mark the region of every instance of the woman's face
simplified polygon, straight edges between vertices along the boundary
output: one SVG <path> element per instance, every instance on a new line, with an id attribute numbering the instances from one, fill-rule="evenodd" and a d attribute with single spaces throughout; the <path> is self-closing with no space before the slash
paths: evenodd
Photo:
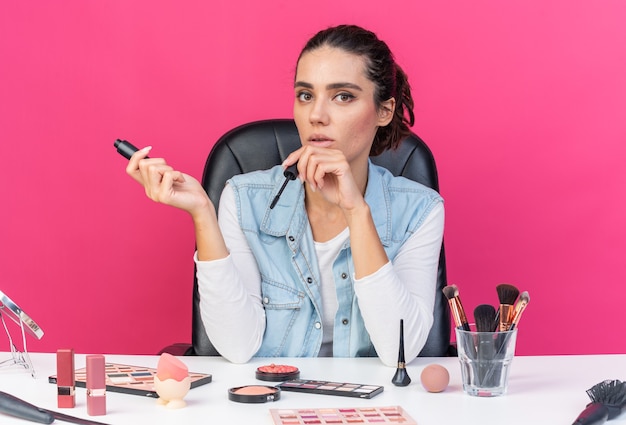
<path id="1" fill-rule="evenodd" d="M 325 46 L 303 54 L 298 62 L 294 87 L 295 92 L 294 117 L 303 146 L 307 145 L 340 149 L 350 163 L 356 160 L 364 161 L 368 158 L 371 146 L 378 127 L 389 123 L 393 115 L 394 100 L 391 99 L 378 109 L 374 101 L 375 84 L 365 76 L 365 63 L 362 57 L 351 54 L 340 49 Z"/>

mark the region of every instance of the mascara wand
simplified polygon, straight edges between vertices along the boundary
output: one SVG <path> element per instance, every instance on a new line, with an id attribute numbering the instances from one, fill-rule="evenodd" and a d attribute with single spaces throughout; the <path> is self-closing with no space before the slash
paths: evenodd
<path id="1" fill-rule="evenodd" d="M 602 424 L 606 421 L 614 418 L 620 414 L 626 405 L 626 383 L 619 380 L 606 380 L 595 385 L 586 391 L 591 401 L 574 422 L 573 425 L 595 425 Z"/>
<path id="2" fill-rule="evenodd" d="M 297 176 L 297 162 L 284 170 L 285 181 L 283 183 L 277 194 L 272 201 L 270 205 L 270 209 L 273 209 L 277 203 L 285 188 L 289 181 L 295 180 Z"/>

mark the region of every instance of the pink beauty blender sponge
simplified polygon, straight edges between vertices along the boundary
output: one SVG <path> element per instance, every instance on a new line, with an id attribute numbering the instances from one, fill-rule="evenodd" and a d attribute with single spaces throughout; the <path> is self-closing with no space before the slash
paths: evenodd
<path id="1" fill-rule="evenodd" d="M 168 408 L 173 409 L 184 407 L 186 404 L 183 399 L 190 389 L 191 383 L 187 366 L 177 358 L 167 353 L 163 353 L 160 357 L 157 367 L 157 373 L 154 379 L 155 390 L 159 396 L 158 403 L 164 405 Z"/>
<path id="2" fill-rule="evenodd" d="M 177 358 L 168 353 L 163 353 L 160 357 L 157 368 L 157 375 L 161 381 L 168 379 L 173 379 L 176 381 L 181 381 L 189 375 L 187 366 L 183 362 Z"/>

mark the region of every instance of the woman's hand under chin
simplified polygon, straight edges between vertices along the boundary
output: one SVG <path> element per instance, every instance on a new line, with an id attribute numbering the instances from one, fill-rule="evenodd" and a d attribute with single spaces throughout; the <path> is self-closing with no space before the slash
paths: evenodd
<path id="1" fill-rule="evenodd" d="M 341 150 L 336 149 L 305 146 L 289 154 L 283 163 L 284 168 L 298 162 L 299 179 L 307 184 L 312 192 L 319 192 L 329 202 L 338 206 L 345 212 L 364 205 L 364 193 L 367 180 L 367 168 L 363 172 L 362 182 L 357 183 L 350 164 Z"/>

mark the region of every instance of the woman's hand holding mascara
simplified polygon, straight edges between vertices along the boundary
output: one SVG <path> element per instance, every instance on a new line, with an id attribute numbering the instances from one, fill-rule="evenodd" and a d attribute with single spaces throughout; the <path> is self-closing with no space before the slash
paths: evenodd
<path id="1" fill-rule="evenodd" d="M 307 183 L 313 192 L 320 192 L 327 201 L 338 206 L 345 212 L 365 205 L 363 194 L 365 187 L 359 188 L 354 178 L 350 165 L 342 151 L 334 149 L 305 146 L 291 153 L 282 164 L 288 166 L 298 162 L 299 179 Z"/>
<path id="2" fill-rule="evenodd" d="M 151 148 L 147 147 L 135 152 L 130 159 L 126 171 L 129 175 L 143 186 L 148 197 L 154 201 L 181 209 L 189 213 L 193 219 L 196 237 L 197 256 L 200 261 L 224 258 L 229 254 L 219 228 L 215 209 L 213 205 L 201 184 L 194 178 L 170 167 L 163 158 L 146 158 Z"/>
<path id="3" fill-rule="evenodd" d="M 212 208 L 212 205 L 202 186 L 196 179 L 173 168 L 162 158 L 146 158 L 151 148 L 147 147 L 135 152 L 129 161 L 126 171 L 131 177 L 144 186 L 146 194 L 151 200 L 178 208 L 188 212 L 194 217 L 206 214 L 208 208 Z"/>

